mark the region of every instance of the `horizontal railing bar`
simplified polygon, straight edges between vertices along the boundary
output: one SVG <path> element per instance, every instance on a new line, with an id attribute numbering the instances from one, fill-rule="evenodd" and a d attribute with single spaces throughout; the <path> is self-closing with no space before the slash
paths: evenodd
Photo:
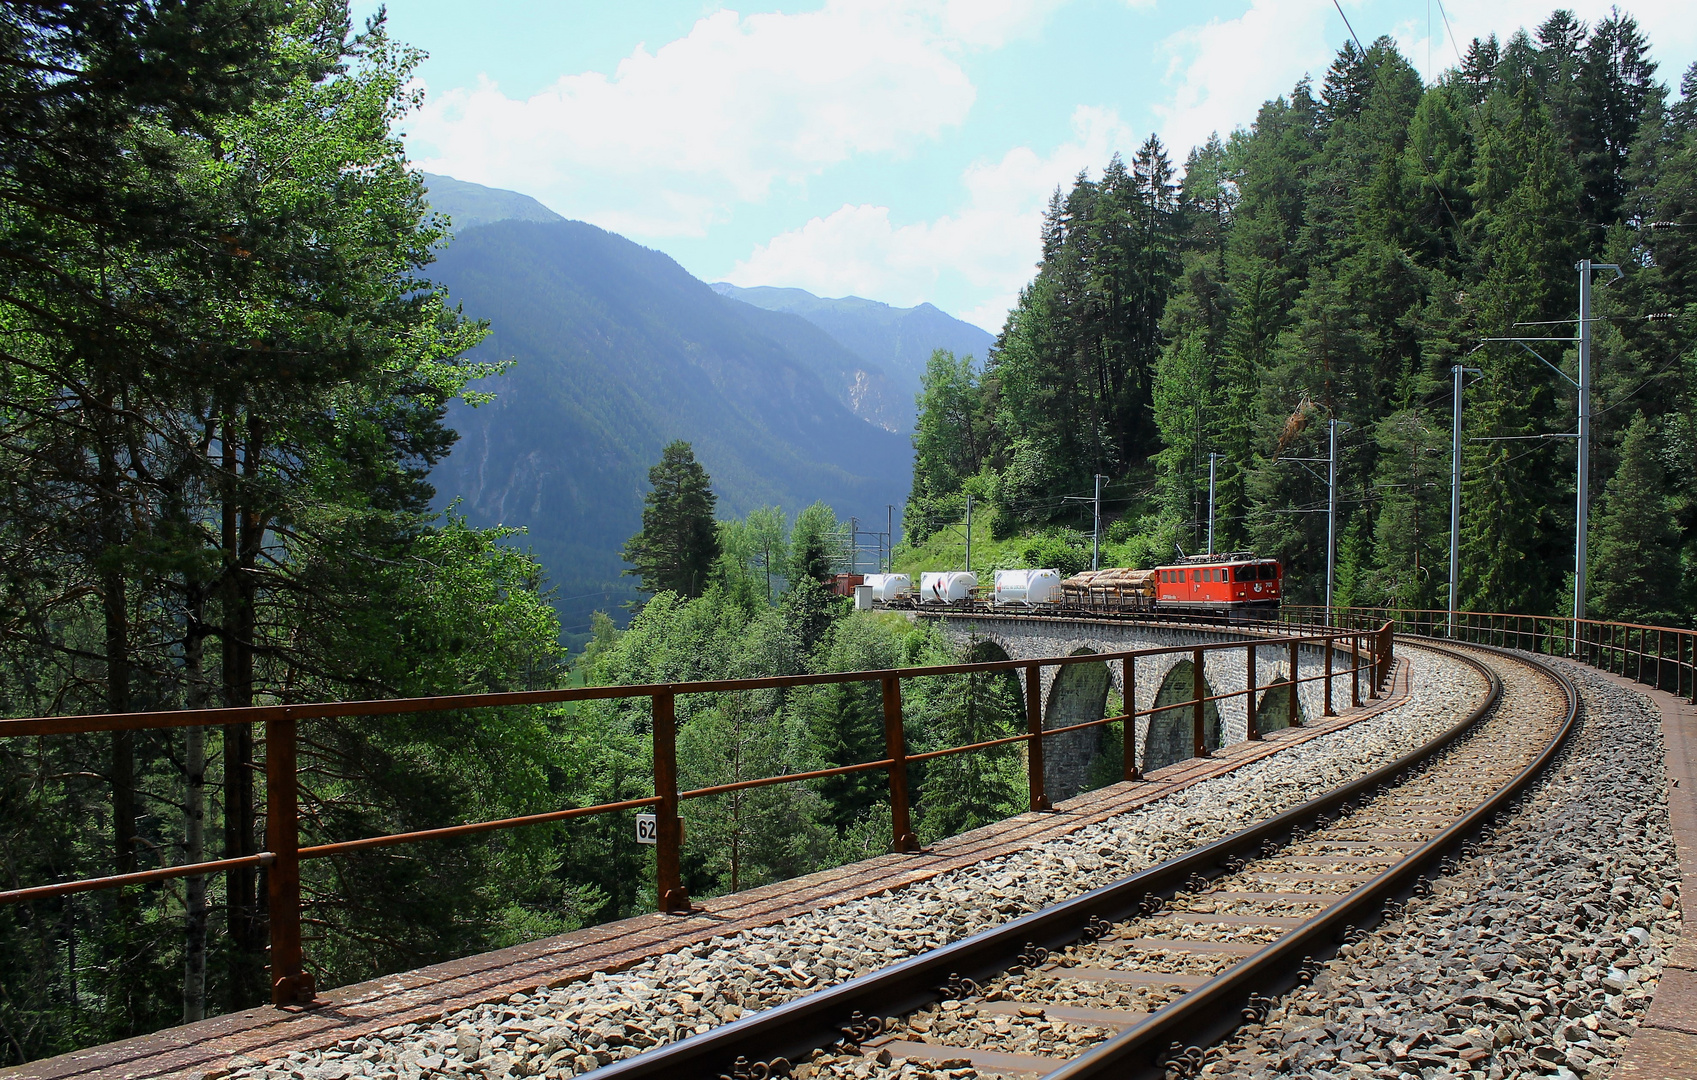
<path id="1" fill-rule="evenodd" d="M 619 811 L 658 804 L 660 800 L 658 796 L 489 821 L 345 841 L 299 848 L 300 859 L 329 857 L 384 846 L 443 839 Z"/>
<path id="2" fill-rule="evenodd" d="M 1138 659 L 1162 655 L 1243 647 L 1250 639 L 1059 657 L 839 673 L 828 673 L 675 683 L 498 692 L 410 698 L 97 714 L 0 720 L 0 738 L 158 728 L 225 725 L 289 719 L 297 720 L 446 711 L 458 709 L 554 704 L 583 701 L 742 691 L 902 679 L 1015 670 L 1038 664 L 1044 667 Z M 1262 645 L 1317 644 L 1351 636 L 1348 631 L 1258 639 Z"/>
<path id="3" fill-rule="evenodd" d="M 1031 742 L 1034 737 L 1032 733 L 1022 733 L 1017 735 L 1002 737 L 977 743 L 906 755 L 905 759 L 908 763 L 935 759 L 975 750 L 984 749 L 1019 742 Z M 1041 735 L 1047 736 L 1052 733 L 1046 729 Z"/>
<path id="4" fill-rule="evenodd" d="M 891 767 L 895 762 L 893 758 L 799 773 L 793 773 L 717 785 L 680 792 L 679 799 L 688 799 L 787 782 L 796 782 Z"/>
<path id="5" fill-rule="evenodd" d="M 1588 626 L 1611 626 L 1643 631 L 1647 630 L 1688 635 L 1697 635 L 1697 629 L 1662 626 L 1585 618 L 1576 620 L 1570 616 L 1556 615 L 1535 615 L 1493 612 L 1471 612 L 1458 609 L 1455 613 L 1458 619 L 1466 617 L 1535 620 L 1558 626 L 1578 623 Z M 1448 609 L 1421 609 L 1350 607 L 1333 606 L 1332 613 L 1399 613 L 1404 616 L 1437 616 L 1436 621 L 1447 621 L 1449 614 Z M 1322 610 L 1322 605 L 1291 605 L 1285 610 Z M 1493 630 L 1504 629 L 1482 626 L 1458 626 L 1458 629 Z M 1533 633 L 1528 630 L 1510 632 Z M 1567 640 L 1568 636 L 1554 635 Z"/>
<path id="6" fill-rule="evenodd" d="M 200 876 L 236 869 L 263 865 L 269 858 L 269 852 L 253 855 L 213 861 L 164 867 L 118 875 L 65 882 L 0 892 L 0 905 L 81 892 L 128 886 L 176 878 Z"/>

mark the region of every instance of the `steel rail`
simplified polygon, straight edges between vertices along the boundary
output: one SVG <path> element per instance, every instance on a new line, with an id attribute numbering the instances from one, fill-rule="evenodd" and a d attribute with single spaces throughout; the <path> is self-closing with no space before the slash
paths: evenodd
<path id="1" fill-rule="evenodd" d="M 1087 1080 L 1108 1076 L 1138 1080 L 1167 1075 L 1169 1048 L 1175 1043 L 1204 1047 L 1224 1038 L 1243 1023 L 1242 1012 L 1252 994 L 1279 995 L 1296 985 L 1303 960 L 1333 955 L 1350 927 L 1365 929 L 1382 921 L 1384 902 L 1411 894 L 1423 871 L 1484 827 L 1502 808 L 1547 767 L 1564 746 L 1580 715 L 1581 698 L 1573 681 L 1550 665 L 1491 646 L 1468 645 L 1536 668 L 1556 682 L 1568 699 L 1566 714 L 1554 736 L 1530 763 L 1483 801 L 1417 849 L 1292 932 L 1136 1024 L 1045 1075 L 1042 1080 Z M 1430 646 L 1482 669 L 1483 665 L 1450 647 Z M 1500 679 L 1489 674 L 1496 688 L 1491 705 L 1500 704 Z M 1460 733 L 1453 730 L 1442 737 L 1446 743 Z"/>
<path id="2" fill-rule="evenodd" d="M 1256 851 L 1263 841 L 1288 835 L 1351 800 L 1426 762 L 1478 724 L 1501 701 L 1502 681 L 1483 662 L 1423 640 L 1418 644 L 1455 657 L 1484 676 L 1488 689 L 1485 699 L 1458 723 L 1414 751 L 1358 779 L 1222 839 L 1079 896 L 860 977 L 597 1070 L 606 1079 L 713 1077 L 731 1074 L 736 1060 L 796 1059 L 839 1041 L 855 1012 L 874 1017 L 907 1013 L 953 995 L 942 987 L 957 975 L 980 981 L 1017 965 L 1027 943 L 1055 950 L 1082 940 L 1087 924 L 1122 921 L 1141 912 L 1147 897 L 1172 898 L 1195 874 L 1211 879 L 1224 873 L 1227 860 Z M 1304 953 L 1273 946 L 1254 957 L 1254 980 L 1237 980 L 1206 995 L 1214 1015 L 1189 1005 L 1178 1022 L 1164 1018 L 1165 1009 L 1050 1076 L 1161 1075 L 1161 1063 L 1130 1065 L 1125 1055 L 1137 1057 L 1157 1029 L 1169 1043 L 1178 1030 L 1202 1032 L 1224 1022 L 1223 1031 L 1236 1027 L 1250 989 L 1289 986 L 1304 955 L 1324 956 L 1335 948 L 1330 931 L 1360 907 L 1346 900 L 1320 915 L 1319 930 L 1298 932 Z M 1405 885 L 1421 867 L 1458 842 L 1453 826 L 1399 865 L 1348 897 L 1369 893 L 1371 903 Z M 1569 694 L 1570 710 L 1559 737 L 1507 790 L 1512 791 L 1547 760 L 1572 727 L 1578 697 L 1571 684 L 1552 670 Z M 1203 1000 L 1199 989 L 1182 998 L 1185 1003 Z M 1474 824 L 1484 813 L 1478 809 L 1463 821 Z M 1502 796 L 1485 803 L 1494 811 Z M 1095 1071 L 1065 1072 L 1077 1066 Z"/>

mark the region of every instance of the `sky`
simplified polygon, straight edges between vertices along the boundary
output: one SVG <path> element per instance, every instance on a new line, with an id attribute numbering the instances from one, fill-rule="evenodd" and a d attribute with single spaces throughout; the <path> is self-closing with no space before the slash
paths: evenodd
<path id="1" fill-rule="evenodd" d="M 1116 151 L 1127 159 L 1153 133 L 1179 166 L 1193 145 L 1252 123 L 1260 102 L 1287 92 L 1306 74 L 1318 81 L 1352 30 L 1366 44 L 1387 33 L 1429 81 L 1456 64 L 1471 37 L 1535 27 L 1556 5 L 1518 0 L 1340 0 L 1209 0 L 852 0 L 730 7 L 698 0 L 529 0 L 388 0 L 391 34 L 429 54 L 417 70 L 426 104 L 400 123 L 410 157 L 425 170 L 528 194 L 564 216 L 593 223 L 665 252 L 702 280 L 802 288 L 823 296 L 856 295 L 907 307 L 926 301 L 995 333 L 1035 269 L 1041 215 L 1051 193 L 1084 171 L 1096 176 Z M 1686 0 L 1640 0 L 1623 5 L 1649 37 L 1660 80 L 1672 86 L 1697 56 L 1697 23 Z M 1566 5 L 1587 22 L 1607 16 L 1607 0 Z M 357 0 L 356 16 L 377 10 L 374 0 Z"/>

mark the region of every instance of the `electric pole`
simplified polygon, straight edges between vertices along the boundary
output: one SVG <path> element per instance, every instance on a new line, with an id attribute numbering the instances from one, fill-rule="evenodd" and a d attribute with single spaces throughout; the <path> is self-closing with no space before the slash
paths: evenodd
<path id="1" fill-rule="evenodd" d="M 885 573 L 893 573 L 893 504 L 887 504 L 886 555 L 884 569 Z"/>
<path id="2" fill-rule="evenodd" d="M 1209 457 L 1209 488 L 1207 540 L 1207 554 L 1213 555 L 1215 547 L 1215 505 L 1216 483 L 1216 464 L 1218 459 L 1225 455 L 1210 452 Z"/>
<path id="3" fill-rule="evenodd" d="M 1448 635 L 1454 638 L 1454 624 L 1458 598 L 1459 562 L 1459 535 L 1461 451 L 1461 430 L 1463 375 L 1467 373 L 1480 374 L 1480 370 L 1456 364 L 1452 366 L 1453 386 L 1452 462 L 1451 477 L 1450 533 Z"/>
<path id="4" fill-rule="evenodd" d="M 1591 360 L 1592 337 L 1590 307 L 1592 270 L 1613 270 L 1617 279 L 1623 276 L 1618 264 L 1595 263 L 1584 258 L 1577 266 L 1580 274 L 1579 293 L 1578 352 L 1578 447 L 1576 511 L 1575 578 L 1573 608 L 1573 643 L 1579 641 L 1580 623 L 1586 616 L 1587 590 L 1589 489 L 1589 465 L 1592 421 L 1591 400 L 1592 369 Z"/>
<path id="5" fill-rule="evenodd" d="M 1106 477 L 1101 474 L 1094 474 L 1095 486 L 1093 516 L 1093 538 L 1092 571 L 1099 570 L 1101 529 L 1101 506 L 1102 484 Z"/>
<path id="6" fill-rule="evenodd" d="M 966 560 L 965 570 L 971 573 L 971 564 L 970 559 L 973 501 L 973 496 L 967 495 L 965 544 L 966 548 L 965 560 Z"/>
<path id="7" fill-rule="evenodd" d="M 1326 617 L 1327 626 L 1331 624 L 1334 585 L 1337 465 L 1337 430 L 1339 422 L 1334 418 L 1329 421 L 1330 450 L 1329 455 L 1327 530 Z"/>
<path id="8" fill-rule="evenodd" d="M 1543 434 L 1540 438 L 1576 438 L 1578 442 L 1576 488 L 1575 580 L 1573 603 L 1573 645 L 1577 646 L 1581 620 L 1585 618 L 1587 581 L 1590 449 L 1592 418 L 1591 395 L 1592 374 L 1591 353 L 1591 304 L 1592 272 L 1611 269 L 1615 280 L 1625 277 L 1618 264 L 1606 264 L 1584 259 L 1575 265 L 1580 274 L 1578 331 L 1570 338 L 1508 337 L 1483 338 L 1481 342 L 1515 342 L 1572 384 L 1577 390 L 1577 432 Z M 1575 342 L 1578 352 L 1577 382 L 1529 346 L 1528 342 Z M 1541 323 L 1516 323 L 1516 327 Z"/>

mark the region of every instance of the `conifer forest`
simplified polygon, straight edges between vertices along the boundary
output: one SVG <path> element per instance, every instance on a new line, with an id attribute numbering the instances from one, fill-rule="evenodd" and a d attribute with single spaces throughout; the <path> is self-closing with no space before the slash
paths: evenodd
<path id="1" fill-rule="evenodd" d="M 6 0 L 0 17 L 0 661 L 0 711 L 32 717 L 881 669 L 987 658 L 893 612 L 854 612 L 822 582 L 845 565 L 844 526 L 827 505 L 718 517 L 709 473 L 679 441 L 652 468 L 642 529 L 623 549 L 645 598 L 622 629 L 603 613 L 584 651 L 566 650 L 544 569 L 512 529 L 478 528 L 436 500 L 429 473 L 454 447 L 447 403 L 499 394 L 502 363 L 467 356 L 489 331 L 430 281 L 445 230 L 395 132 L 421 102 L 413 76 L 422 56 L 337 0 Z M 1091 542 L 1082 497 L 1105 475 L 1106 565 L 1149 565 L 1203 545 L 1210 454 L 1216 470 L 1216 550 L 1252 549 L 1287 563 L 1292 600 L 1318 599 L 1324 585 L 1327 437 L 1340 420 L 1337 603 L 1442 608 L 1448 588 L 1451 366 L 1465 365 L 1461 605 L 1479 610 L 1560 613 L 1571 589 L 1575 447 L 1573 376 L 1579 259 L 1619 265 L 1596 279 L 1592 614 L 1686 626 L 1697 609 L 1697 66 L 1669 85 L 1627 13 L 1588 26 L 1559 10 L 1535 29 L 1476 41 L 1430 86 L 1388 39 L 1344 47 L 1319 83 L 1301 82 L 1234 131 L 1182 152 L 1151 139 L 1054 195 L 1042 229 L 1042 261 L 987 357 L 933 356 L 920 398 L 912 486 L 896 568 L 925 569 L 973 503 L 991 564 L 1080 567 Z M 623 815 L 608 815 L 303 863 L 305 954 L 323 989 L 653 910 L 654 865 Z M 0 1066 L 267 1003 L 263 873 L 246 870 L 0 906 Z M 521 815 L 652 795 L 649 714 L 639 699 L 301 722 L 302 844 Z M 264 851 L 264 740 L 238 725 L 0 739 L 0 891 Z M 717 794 L 688 804 L 684 875 L 691 896 L 708 898 L 885 852 L 891 827 L 880 773 Z M 687 789 L 881 758 L 883 722 L 876 685 L 850 683 L 678 699 L 679 783 Z M 914 767 L 915 826 L 928 842 L 1023 810 L 1024 764 L 1009 746 Z M 914 752 L 1013 735 L 1024 719 L 1016 681 L 954 674 L 912 681 L 903 711 Z"/>
<path id="2" fill-rule="evenodd" d="M 1570 610 L 1575 514 L 1575 451 L 1573 433 L 1579 259 L 1619 265 L 1624 276 L 1595 273 L 1592 616 L 1686 625 L 1697 606 L 1697 217 L 1697 68 L 1668 88 L 1647 58 L 1648 42 L 1625 13 L 1588 27 L 1560 10 L 1532 31 L 1474 42 L 1436 85 L 1428 86 L 1388 39 L 1342 49 L 1318 86 L 1305 81 L 1262 107 L 1251 125 L 1183 153 L 1183 168 L 1155 138 L 1054 197 L 1045 219 L 1042 263 L 983 366 L 934 357 L 921 404 L 914 482 L 904 523 L 910 544 L 963 520 L 970 495 L 995 538 L 1033 537 L 1007 551 L 1088 565 L 1087 504 L 1095 473 L 1107 476 L 1108 565 L 1148 565 L 1205 547 L 1210 455 L 1215 455 L 1215 551 L 1251 549 L 1286 562 L 1293 601 L 1323 599 L 1330 420 L 1340 421 L 1336 603 L 1442 609 L 1447 602 L 1453 364 L 1465 368 L 1459 607 L 1552 615 Z"/>

